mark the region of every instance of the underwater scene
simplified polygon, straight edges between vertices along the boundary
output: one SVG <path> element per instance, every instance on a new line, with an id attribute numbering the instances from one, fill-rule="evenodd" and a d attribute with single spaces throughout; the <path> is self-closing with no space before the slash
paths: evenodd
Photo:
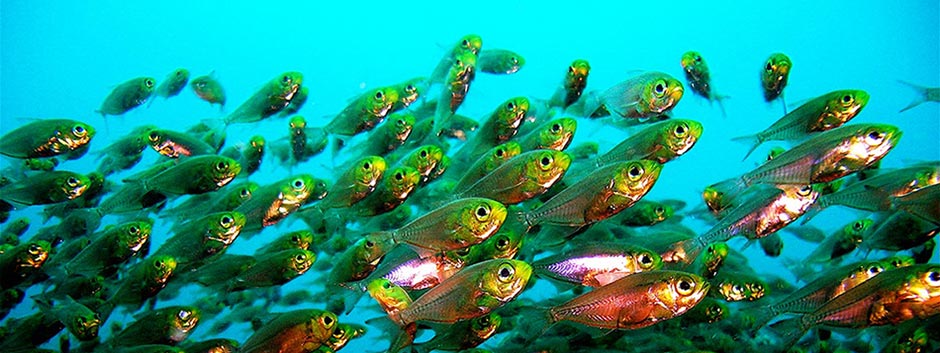
<path id="1" fill-rule="evenodd" d="M 935 352 L 940 350 L 940 262 L 935 237 L 940 228 L 940 2 L 775 2 L 549 3 L 487 0 L 468 3 L 414 2 L 51 2 L 1 1 L 0 19 L 0 352 L 881 352 Z"/>

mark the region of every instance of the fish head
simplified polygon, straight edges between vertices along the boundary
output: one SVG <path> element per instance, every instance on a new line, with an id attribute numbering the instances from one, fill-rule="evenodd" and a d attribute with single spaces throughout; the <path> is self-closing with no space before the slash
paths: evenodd
<path id="1" fill-rule="evenodd" d="M 702 124 L 696 121 L 683 119 L 671 119 L 662 123 L 662 129 L 659 134 L 659 138 L 661 138 L 661 144 L 665 146 L 668 153 L 665 155 L 658 155 L 655 157 L 658 162 L 664 163 L 684 154 L 693 147 L 702 134 L 703 130 Z"/>
<path id="2" fill-rule="evenodd" d="M 709 244 L 701 255 L 704 269 L 707 273 L 706 277 L 714 277 L 722 266 L 729 253 L 729 248 L 726 242 L 718 242 Z"/>
<path id="3" fill-rule="evenodd" d="M 282 96 L 289 100 L 296 94 L 303 82 L 303 76 L 300 72 L 292 71 L 290 72 L 286 72 L 273 80 L 277 88 L 276 92 L 278 96 Z"/>
<path id="4" fill-rule="evenodd" d="M 459 212 L 458 227 L 465 228 L 473 239 L 460 239 L 472 244 L 477 244 L 493 235 L 502 225 L 508 213 L 507 208 L 501 203 L 494 200 L 483 198 L 472 198 L 463 200 L 464 204 Z"/>
<path id="5" fill-rule="evenodd" d="M 549 150 L 538 150 L 536 154 L 532 155 L 533 159 L 528 165 L 534 166 L 534 168 L 526 168 L 529 177 L 538 181 L 538 185 L 548 186 L 552 185 L 556 181 L 560 179 L 571 165 L 572 159 L 569 155 L 561 151 Z"/>
<path id="6" fill-rule="evenodd" d="M 481 339 L 486 339 L 493 335 L 501 324 L 501 315 L 491 312 L 487 314 L 471 320 L 470 329 L 473 335 L 473 337 Z"/>
<path id="7" fill-rule="evenodd" d="M 302 249 L 308 249 L 314 242 L 314 235 L 312 231 L 306 230 L 301 230 L 299 231 L 295 231 L 287 234 L 286 238 L 291 247 Z"/>
<path id="8" fill-rule="evenodd" d="M 286 202 L 302 204 L 308 199 L 315 185 L 315 178 L 308 174 L 302 174 L 295 177 L 285 180 L 281 187 L 281 199 Z"/>
<path id="9" fill-rule="evenodd" d="M 581 90 L 586 86 L 586 81 L 590 71 L 590 65 L 588 61 L 581 59 L 574 60 L 569 67 L 565 77 L 565 82 L 564 86 L 567 88 Z"/>
<path id="10" fill-rule="evenodd" d="M 148 240 L 152 232 L 153 220 L 147 219 L 145 220 L 138 220 L 125 223 L 115 228 L 118 241 L 121 247 L 135 253 L 141 250 Z"/>
<path id="11" fill-rule="evenodd" d="M 917 316 L 923 318 L 940 313 L 940 266 L 933 264 L 923 265 L 908 278 L 906 286 L 903 290 L 908 293 L 905 300 L 918 304 L 921 308 L 917 310 Z"/>
<path id="12" fill-rule="evenodd" d="M 24 251 L 19 253 L 17 262 L 21 267 L 37 268 L 41 267 L 48 258 L 50 254 L 51 246 L 49 242 L 41 240 L 36 240 L 25 244 Z"/>
<path id="13" fill-rule="evenodd" d="M 148 96 L 156 87 L 156 79 L 149 77 L 143 77 L 139 79 L 138 90 Z"/>
<path id="14" fill-rule="evenodd" d="M 206 233 L 209 239 L 219 242 L 227 246 L 231 244 L 240 233 L 246 222 L 246 216 L 240 212 L 232 211 L 228 212 L 222 212 L 208 216 L 206 218 L 208 232 Z"/>
<path id="15" fill-rule="evenodd" d="M 509 141 L 494 147 L 490 150 L 485 163 L 485 170 L 491 171 L 506 161 L 516 156 L 521 153 L 521 145 L 517 142 L 513 141 Z"/>
<path id="16" fill-rule="evenodd" d="M 615 186 L 616 190 L 619 194 L 626 195 L 635 200 L 637 200 L 648 192 L 658 179 L 662 169 L 662 165 L 656 162 L 647 160 L 632 160 L 621 164 L 615 179 Z"/>
<path id="17" fill-rule="evenodd" d="M 674 314 L 677 315 L 684 313 L 699 303 L 705 296 L 709 290 L 710 286 L 709 282 L 698 275 L 680 272 L 669 274 L 665 271 L 666 276 L 663 282 L 666 286 L 656 286 L 653 294 Z"/>
<path id="18" fill-rule="evenodd" d="M 67 146 L 69 150 L 75 150 L 88 144 L 95 135 L 97 131 L 91 126 L 81 122 L 73 122 L 62 127 L 56 131 L 56 138 L 62 145 Z"/>
<path id="19" fill-rule="evenodd" d="M 635 262 L 634 272 L 641 272 L 650 271 L 662 268 L 663 265 L 663 261 L 660 255 L 647 249 L 639 249 L 631 255 Z"/>
<path id="20" fill-rule="evenodd" d="M 174 272 L 178 264 L 177 260 L 173 257 L 165 255 L 160 256 L 155 256 L 151 257 L 149 262 L 140 263 L 140 266 L 145 266 L 145 273 L 148 281 L 151 282 L 165 283 Z"/>
<path id="21" fill-rule="evenodd" d="M 524 237 L 524 233 L 511 229 L 506 228 L 502 228 L 495 234 L 479 245 L 470 248 L 475 254 L 474 258 L 486 260 L 501 258 L 513 258 L 521 247 Z"/>
<path id="22" fill-rule="evenodd" d="M 856 221 L 846 225 L 842 230 L 845 238 L 858 239 L 858 241 L 861 241 L 862 237 L 867 231 L 874 224 L 873 220 L 865 218 L 866 219 L 860 219 Z"/>
<path id="23" fill-rule="evenodd" d="M 640 97 L 641 103 L 640 109 L 644 116 L 649 115 L 661 114 L 673 108 L 682 97 L 684 90 L 682 83 L 673 77 L 664 73 L 654 72 L 649 74 L 649 78 L 645 83 Z"/>
<path id="24" fill-rule="evenodd" d="M 868 93 L 862 90 L 842 90 L 831 93 L 829 99 L 820 114 L 818 126 L 814 126 L 811 130 L 816 131 L 823 131 L 832 129 L 842 125 L 856 116 L 866 105 L 870 97 Z"/>
<path id="25" fill-rule="evenodd" d="M 466 51 L 470 52 L 474 55 L 478 55 L 482 47 L 482 39 L 479 35 L 473 34 L 469 34 L 462 37 L 455 47 L 455 51 Z"/>
<path id="26" fill-rule="evenodd" d="M 56 185 L 58 185 L 58 189 L 57 193 L 62 193 L 59 195 L 55 195 L 52 199 L 61 200 L 72 200 L 84 194 L 91 184 L 90 179 L 85 175 L 70 172 L 63 174 L 57 178 Z"/>
<path id="27" fill-rule="evenodd" d="M 307 200 L 310 201 L 317 200 L 321 200 L 327 196 L 329 189 L 329 187 L 326 180 L 318 178 L 313 178 L 313 188 Z"/>
<path id="28" fill-rule="evenodd" d="M 771 100 L 779 96 L 786 85 L 788 80 L 788 75 L 792 67 L 792 63 L 787 55 L 780 53 L 774 53 L 766 60 L 762 68 L 760 77 L 766 100 Z"/>
<path id="29" fill-rule="evenodd" d="M 577 128 L 577 122 L 574 118 L 567 117 L 562 118 L 551 121 L 540 133 L 539 140 L 540 148 L 557 150 L 560 151 L 566 149 L 572 140 L 572 138 Z"/>
<path id="30" fill-rule="evenodd" d="M 336 314 L 324 310 L 310 309 L 310 318 L 304 326 L 304 335 L 318 342 L 326 342 L 331 337 L 339 323 Z"/>
<path id="31" fill-rule="evenodd" d="M 415 116 L 410 113 L 402 113 L 400 114 L 395 114 L 390 117 L 390 121 L 392 124 L 391 134 L 396 141 L 405 141 L 411 133 L 414 127 L 416 120 Z"/>
<path id="32" fill-rule="evenodd" d="M 379 156 L 368 156 L 358 161 L 355 166 L 353 171 L 354 175 L 354 180 L 361 185 L 374 189 L 378 182 L 384 174 L 387 167 L 385 159 Z"/>
<path id="33" fill-rule="evenodd" d="M 423 77 L 418 77 L 401 84 L 399 92 L 399 103 L 401 103 L 403 107 L 408 107 L 418 99 L 428 88 L 427 78 Z"/>
<path id="34" fill-rule="evenodd" d="M 419 183 L 421 175 L 416 169 L 408 166 L 400 166 L 391 170 L 388 177 L 386 179 L 386 189 L 389 191 L 399 199 L 407 197 L 410 193 Z"/>
<path id="35" fill-rule="evenodd" d="M 173 79 L 180 81 L 178 82 L 183 82 L 188 81 L 189 77 L 190 77 L 190 73 L 187 69 L 183 68 L 179 68 L 170 74 Z"/>
<path id="36" fill-rule="evenodd" d="M 394 104 L 399 101 L 399 94 L 395 87 L 383 87 L 377 89 L 364 97 L 366 103 L 370 114 L 377 117 L 385 117 L 391 109 Z"/>
<path id="37" fill-rule="evenodd" d="M 241 172 L 242 168 L 241 164 L 237 161 L 228 157 L 220 156 L 212 156 L 211 158 L 213 163 L 210 163 L 208 171 L 210 178 L 214 183 L 216 187 L 220 188 L 230 182 Z"/>
<path id="38" fill-rule="evenodd" d="M 701 55 L 701 54 L 695 51 L 688 51 L 682 55 L 680 62 L 682 67 L 690 79 L 690 81 L 694 79 L 701 79 L 703 73 L 707 74 L 708 70 L 707 65 Z"/>
<path id="39" fill-rule="evenodd" d="M 376 300 L 386 313 L 390 315 L 394 313 L 405 309 L 411 305 L 412 299 L 404 289 L 396 284 L 385 278 L 378 278 L 368 283 L 366 287 L 367 292 Z"/>
<path id="40" fill-rule="evenodd" d="M 857 126 L 855 134 L 850 138 L 848 150 L 847 154 L 845 158 L 858 166 L 868 166 L 878 161 L 888 153 L 897 143 L 903 132 L 898 128 L 894 126 L 885 124 L 865 124 Z"/>
<path id="41" fill-rule="evenodd" d="M 289 121 L 289 129 L 292 131 L 299 130 L 301 131 L 306 128 L 307 123 L 304 117 L 299 115 L 294 115 L 296 116 L 291 117 Z M 294 134 L 293 132 L 292 135 Z"/>
<path id="42" fill-rule="evenodd" d="M 172 317 L 170 318 L 173 329 L 181 333 L 182 337 L 173 337 L 175 341 L 182 341 L 188 333 L 194 329 L 198 323 L 201 316 L 200 311 L 195 307 L 190 307 L 184 306 L 172 311 L 171 313 Z M 179 338 L 179 340 L 175 339 Z"/>
<path id="43" fill-rule="evenodd" d="M 285 251 L 284 261 L 286 261 L 285 266 L 292 274 L 302 274 L 309 270 L 316 259 L 316 255 L 308 250 L 300 249 L 292 249 Z"/>
<path id="44" fill-rule="evenodd" d="M 73 316 L 68 324 L 70 333 L 71 331 L 80 341 L 86 341 L 97 338 L 100 326 L 101 326 L 101 320 L 99 314 L 95 312 L 89 311 L 88 313 Z"/>
<path id="45" fill-rule="evenodd" d="M 504 303 L 514 299 L 525 287 L 532 273 L 532 267 L 527 263 L 522 261 L 510 259 L 496 259 L 486 263 L 486 268 L 482 274 L 482 278 L 480 282 L 480 288 L 489 295 Z"/>

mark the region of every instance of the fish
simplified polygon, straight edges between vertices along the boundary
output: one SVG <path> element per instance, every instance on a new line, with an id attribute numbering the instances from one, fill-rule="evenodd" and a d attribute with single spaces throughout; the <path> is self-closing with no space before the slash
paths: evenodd
<path id="1" fill-rule="evenodd" d="M 232 211 L 225 211 L 205 215 L 174 227 L 172 236 L 168 238 L 154 254 L 170 256 L 176 260 L 178 271 L 184 271 L 196 268 L 207 261 L 220 255 L 236 240 L 246 220 L 243 214 Z"/>
<path id="2" fill-rule="evenodd" d="M 211 104 L 220 104 L 220 109 L 223 108 L 226 102 L 226 96 L 224 88 L 215 76 L 214 70 L 210 74 L 193 78 L 190 82 L 190 86 L 194 93 L 201 99 Z"/>
<path id="3" fill-rule="evenodd" d="M 10 131 L 0 137 L 0 155 L 22 159 L 49 157 L 68 154 L 82 149 L 89 144 L 97 131 L 90 125 L 79 121 L 68 119 L 44 119 L 32 121 Z"/>
<path id="4" fill-rule="evenodd" d="M 934 184 L 910 193 L 892 198 L 892 208 L 902 210 L 908 212 L 932 223 L 935 225 L 940 225 L 940 186 Z"/>
<path id="5" fill-rule="evenodd" d="M 903 112 L 913 108 L 925 102 L 936 102 L 940 101 L 940 87 L 926 87 L 900 80 L 898 82 L 914 90 L 919 95 L 909 104 L 898 112 Z"/>
<path id="6" fill-rule="evenodd" d="M 241 165 L 236 161 L 230 158 L 216 155 L 201 155 L 186 159 L 155 175 L 144 178 L 133 177 L 124 179 L 125 183 L 141 183 L 147 191 L 157 191 L 164 194 L 185 195 L 195 195 L 215 191 L 220 189 L 232 181 L 241 171 Z"/>
<path id="7" fill-rule="evenodd" d="M 513 74 L 519 71 L 525 64 L 525 59 L 519 54 L 509 50 L 503 49 L 486 49 L 479 52 L 478 64 L 481 72 L 493 74 Z"/>
<path id="8" fill-rule="evenodd" d="M 830 130 L 841 126 L 858 115 L 867 104 L 870 96 L 865 90 L 836 90 L 811 99 L 785 115 L 764 130 L 754 135 L 742 136 L 732 140 L 751 145 L 744 158 L 745 159 L 759 146 L 764 142 L 776 140 L 799 140 L 804 139 L 810 134 Z"/>
<path id="9" fill-rule="evenodd" d="M 702 300 L 709 291 L 710 287 L 709 283 L 697 275 L 675 271 L 659 270 L 639 273 L 624 277 L 605 286 L 597 288 L 561 304 L 540 310 L 537 315 L 533 315 L 529 323 L 531 330 L 540 336 L 551 326 L 561 321 L 571 321 L 593 327 L 610 330 L 633 330 L 649 326 L 684 314 Z"/>
<path id="10" fill-rule="evenodd" d="M 558 87 L 549 100 L 549 106 L 566 109 L 580 99 L 587 84 L 587 79 L 591 68 L 589 62 L 583 59 L 575 59 L 569 66 L 562 84 Z"/>
<path id="11" fill-rule="evenodd" d="M 453 66 L 459 55 L 465 52 L 469 52 L 475 56 L 479 54 L 482 47 L 482 39 L 479 35 L 473 34 L 468 34 L 463 36 L 439 62 L 432 72 L 429 78 L 429 83 L 444 83 L 448 74 L 448 70 Z"/>
<path id="12" fill-rule="evenodd" d="M 103 118 L 109 115 L 122 115 L 131 110 L 141 105 L 148 100 L 155 90 L 156 80 L 150 77 L 137 77 L 124 82 L 116 86 L 109 94 L 95 112 L 101 114 Z"/>
<path id="13" fill-rule="evenodd" d="M 737 272 L 722 271 L 708 282 L 714 287 L 708 294 L 709 295 L 723 300 L 727 302 L 750 301 L 755 301 L 764 297 L 767 284 L 755 275 Z"/>
<path id="14" fill-rule="evenodd" d="M 495 146 L 480 157 L 466 170 L 461 178 L 453 186 L 453 190 L 465 190 L 474 183 L 488 174 L 504 163 L 521 153 L 522 149 L 520 143 L 513 141 L 509 141 Z M 450 171 L 455 174 L 459 172 L 456 168 L 451 168 Z"/>
<path id="15" fill-rule="evenodd" d="M 72 200 L 80 196 L 87 190 L 91 183 L 90 179 L 85 175 L 67 171 L 52 171 L 43 173 L 0 187 L 0 200 L 11 203 L 30 206 L 60 203 L 68 200 Z"/>
<path id="16" fill-rule="evenodd" d="M 887 211 L 891 209 L 891 198 L 903 196 L 928 186 L 940 183 L 940 164 L 932 162 L 913 166 L 891 170 L 886 170 L 875 176 L 848 185 L 844 188 L 834 193 L 827 195 L 822 195 L 807 213 L 804 223 L 826 208 L 835 205 L 840 205 L 862 210 L 875 211 Z"/>
<path id="17" fill-rule="evenodd" d="M 348 105 L 329 122 L 324 128 L 327 133 L 342 136 L 353 136 L 371 130 L 384 121 L 387 116 L 391 111 L 395 103 L 399 101 L 398 91 L 392 86 L 387 87 L 382 87 L 367 91 L 350 101 Z"/>
<path id="18" fill-rule="evenodd" d="M 360 216 L 373 216 L 389 212 L 402 205 L 419 185 L 420 179 L 420 173 L 414 168 L 406 166 L 401 166 L 388 170 L 388 177 L 383 178 L 381 182 L 376 189 L 355 206 L 355 213 Z"/>
<path id="19" fill-rule="evenodd" d="M 482 198 L 462 198 L 439 207 L 397 229 L 379 233 L 381 237 L 395 244 L 407 244 L 424 258 L 436 252 L 461 249 L 484 241 L 499 230 L 506 218 L 507 212 L 506 207 L 498 201 Z"/>
<path id="20" fill-rule="evenodd" d="M 529 100 L 525 97 L 515 97 L 509 99 L 497 107 L 483 123 L 483 124 L 455 155 L 460 160 L 474 160 L 487 150 L 495 146 L 506 142 L 514 136 L 515 136 L 530 106 Z"/>
<path id="21" fill-rule="evenodd" d="M 644 119 L 665 114 L 671 110 L 682 97 L 684 89 L 682 83 L 670 75 L 660 72 L 651 71 L 635 73 L 625 80 L 596 95 L 592 99 L 588 96 L 582 114 L 575 114 L 590 117 L 598 113 L 602 106 L 611 113 L 623 118 L 640 118 Z"/>
<path id="22" fill-rule="evenodd" d="M 278 113 L 279 116 L 289 116 L 297 113 L 303 106 L 306 102 L 309 95 L 309 91 L 308 87 L 302 86 L 293 96 L 288 104 L 283 110 Z"/>
<path id="23" fill-rule="evenodd" d="M 250 336 L 241 347 L 239 352 L 246 353 L 277 352 L 292 353 L 310 352 L 327 343 L 338 323 L 336 315 L 327 311 L 316 309 L 301 309 L 287 312 L 275 314 L 274 318 L 268 321 Z"/>
<path id="24" fill-rule="evenodd" d="M 502 322 L 502 317 L 498 314 L 492 312 L 487 315 L 481 316 L 470 320 L 460 321 L 436 334 L 432 339 L 414 346 L 414 351 L 421 353 L 426 353 L 435 350 L 460 351 L 478 346 L 487 340 L 495 334 Z"/>
<path id="25" fill-rule="evenodd" d="M 330 188 L 325 197 L 316 204 L 316 207 L 322 210 L 333 208 L 351 207 L 375 191 L 387 168 L 387 164 L 384 158 L 377 156 L 367 156 L 351 163 L 349 168 L 344 171 L 341 175 L 337 177 L 335 184 Z"/>
<path id="26" fill-rule="evenodd" d="M 217 150 L 205 142 L 186 133 L 165 129 L 151 129 L 148 133 L 149 144 L 153 150 L 162 155 L 171 158 L 178 158 L 183 155 L 188 157 L 209 154 L 215 154 Z"/>
<path id="27" fill-rule="evenodd" d="M 577 128 L 577 120 L 570 117 L 564 117 L 547 121 L 526 135 L 519 138 L 519 145 L 523 151 L 528 151 L 542 149 L 549 149 L 559 151 L 565 151 L 572 141 Z"/>
<path id="28" fill-rule="evenodd" d="M 350 154 L 361 156 L 375 155 L 384 157 L 403 145 L 411 134 L 415 124 L 415 115 L 408 113 L 395 113 L 388 116 L 384 123 L 378 126 L 368 139 L 357 145 L 350 148 Z"/>
<path id="29" fill-rule="evenodd" d="M 0 254 L 0 269 L 4 275 L 0 280 L 0 290 L 4 291 L 29 281 L 31 276 L 41 270 L 44 264 L 49 258 L 52 247 L 48 242 L 41 240 L 32 240 L 6 250 Z"/>
<path id="30" fill-rule="evenodd" d="M 792 67 L 792 62 L 788 56 L 782 53 L 772 53 L 765 62 L 760 73 L 760 80 L 763 94 L 765 101 L 770 102 L 778 98 L 782 99 L 783 91 L 788 83 L 789 74 Z M 784 102 L 784 110 L 786 115 L 786 105 Z"/>
<path id="31" fill-rule="evenodd" d="M 620 242 L 600 242 L 592 244 L 584 244 L 567 249 L 560 253 L 541 258 L 531 264 L 534 272 L 537 276 L 551 278 L 556 280 L 573 284 L 598 288 L 609 284 L 621 278 L 633 275 L 641 272 L 661 269 L 663 264 L 659 254 L 644 248 Z"/>
<path id="32" fill-rule="evenodd" d="M 68 296 L 64 296 L 53 301 L 43 298 L 33 298 L 39 307 L 41 312 L 55 318 L 64 325 L 67 330 L 80 341 L 88 341 L 97 339 L 100 327 L 102 323 L 99 314 Z"/>
<path id="33" fill-rule="evenodd" d="M 711 102 L 717 102 L 722 111 L 722 115 L 726 117 L 725 109 L 721 101 L 729 97 L 719 94 L 713 90 L 711 83 L 710 71 L 707 64 L 700 53 L 693 51 L 688 51 L 683 54 L 681 58 L 680 63 L 685 73 L 686 79 L 690 87 L 694 93 L 705 98 Z"/>
<path id="34" fill-rule="evenodd" d="M 281 111 L 288 106 L 290 102 L 301 86 L 303 81 L 303 75 L 295 71 L 289 71 L 281 74 L 265 84 L 234 111 L 223 119 L 225 125 L 244 123 L 254 123 L 265 119 Z"/>
<path id="35" fill-rule="evenodd" d="M 454 190 L 455 197 L 481 197 L 490 198 L 504 204 L 515 204 L 540 195 L 561 179 L 571 162 L 571 158 L 563 152 L 552 150 L 536 150 L 517 155 L 471 185 L 465 190 Z"/>
<path id="36" fill-rule="evenodd" d="M 188 70 L 183 68 L 179 68 L 167 75 L 167 76 L 154 90 L 152 96 L 155 97 L 161 97 L 168 98 L 176 96 L 187 86 L 190 74 Z"/>
<path id="37" fill-rule="evenodd" d="M 92 235 L 91 242 L 61 265 L 66 275 L 73 275 L 77 274 L 88 276 L 100 275 L 109 277 L 117 273 L 121 265 L 128 261 L 146 247 L 148 247 L 154 223 L 151 219 L 131 221 L 117 224 L 105 230 Z"/>
<path id="38" fill-rule="evenodd" d="M 131 347 L 152 344 L 161 344 L 174 345 L 183 341 L 197 328 L 202 316 L 200 310 L 192 306 L 171 306 L 149 311 L 142 314 L 132 323 L 112 336 L 103 345 L 109 349 L 116 349 L 120 347 Z"/>
<path id="39" fill-rule="evenodd" d="M 445 127 L 450 125 L 450 121 L 452 116 L 462 104 L 466 98 L 468 92 L 475 77 L 477 61 L 476 53 L 469 51 L 463 51 L 455 55 L 452 63 L 447 70 L 443 82 L 444 86 L 440 93 L 435 110 L 432 126 L 430 133 L 426 139 L 439 136 Z M 432 83 L 435 77 L 432 74 Z"/>
<path id="40" fill-rule="evenodd" d="M 97 170 L 105 176 L 113 174 L 120 171 L 131 169 L 140 162 L 143 157 L 143 151 L 150 145 L 149 134 L 149 130 L 156 128 L 152 126 L 143 126 L 133 130 L 127 135 L 116 140 L 111 144 L 98 152 L 98 158 L 102 160 Z"/>
<path id="41" fill-rule="evenodd" d="M 294 177 L 288 178 L 271 184 L 263 186 L 256 190 L 248 201 L 240 205 L 234 211 L 244 214 L 246 219 L 241 236 L 249 238 L 263 228 L 276 224 L 303 206 L 321 181 L 308 174 L 300 174 Z"/>
<path id="42" fill-rule="evenodd" d="M 309 251 L 301 249 L 289 249 L 259 256 L 257 260 L 246 269 L 223 283 L 220 289 L 226 292 L 239 291 L 254 288 L 261 288 L 282 285 L 307 272 L 316 260 L 316 255 Z"/>

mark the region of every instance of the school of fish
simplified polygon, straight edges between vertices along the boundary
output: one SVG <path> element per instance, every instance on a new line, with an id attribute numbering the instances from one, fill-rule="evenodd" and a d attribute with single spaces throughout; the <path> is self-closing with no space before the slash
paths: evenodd
<path id="1" fill-rule="evenodd" d="M 335 352 L 374 329 L 386 345 L 370 347 L 372 351 L 407 352 L 455 351 L 468 352 L 932 352 L 940 348 L 940 264 L 933 263 L 940 218 L 940 161 L 910 161 L 901 168 L 880 168 L 881 161 L 903 140 L 903 132 L 890 122 L 850 123 L 870 101 L 867 91 L 851 88 L 822 93 L 788 110 L 766 128 L 755 122 L 754 135 L 725 138 L 745 160 L 762 144 L 778 142 L 754 170 L 704 188 L 702 206 L 645 198 L 672 161 L 692 150 L 706 130 L 702 121 L 673 117 L 671 111 L 690 92 L 724 109 L 735 100 L 717 92 L 703 54 L 691 50 L 676 58 L 686 82 L 661 71 L 634 71 L 610 87 L 589 86 L 590 62 L 580 58 L 558 69 L 559 84 L 550 97 L 509 97 L 481 117 L 460 114 L 477 75 L 510 75 L 524 69 L 526 59 L 512 50 L 487 47 L 479 35 L 468 34 L 453 43 L 427 77 L 410 77 L 365 89 L 325 119 L 308 119 L 299 114 L 312 93 L 302 72 L 276 73 L 232 111 L 182 127 L 117 117 L 190 91 L 205 102 L 223 107 L 231 100 L 216 73 L 191 78 L 188 69 L 176 69 L 161 79 L 137 76 L 113 87 L 93 114 L 134 126 L 126 136 L 107 136 L 106 129 L 68 118 L 34 119 L 0 137 L 0 154 L 11 162 L 0 174 L 0 352 Z M 789 237 L 816 245 L 805 258 L 784 260 L 798 282 L 756 272 L 736 244 L 740 237 L 776 258 Z M 754 63 L 754 78 L 767 102 L 783 101 L 793 62 L 785 53 L 771 53 L 764 63 Z M 831 235 L 803 224 L 834 205 L 870 212 Z M 285 129 L 277 136 L 258 134 L 245 141 L 226 140 L 227 128 L 270 120 L 283 121 Z M 586 121 L 609 127 L 623 140 L 604 147 L 577 132 Z M 902 112 L 939 99 L 938 90 L 901 81 L 919 94 Z M 235 243 L 256 243 L 254 255 L 226 252 Z M 276 180 L 251 178 L 263 165 L 279 171 Z M 682 224 L 685 218 L 708 222 L 710 229 L 699 233 Z M 67 171 L 71 162 L 99 166 L 89 174 Z M 46 224 L 31 226 L 25 210 L 41 213 Z M 313 158 L 330 159 L 332 167 L 312 166 Z M 261 233 L 277 235 L 269 243 L 257 243 Z"/>

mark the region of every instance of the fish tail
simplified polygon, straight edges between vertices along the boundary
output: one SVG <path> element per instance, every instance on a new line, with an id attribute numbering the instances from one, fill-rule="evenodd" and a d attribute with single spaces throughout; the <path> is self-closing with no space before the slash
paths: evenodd
<path id="1" fill-rule="evenodd" d="M 744 144 L 750 146 L 747 152 L 742 160 L 746 160 L 762 143 L 763 141 L 758 134 L 752 134 L 754 135 L 749 135 L 732 138 L 732 142 L 733 141 Z"/>
<path id="2" fill-rule="evenodd" d="M 713 92 L 713 96 L 712 99 L 718 104 L 720 111 L 721 109 L 722 116 L 723 118 L 727 118 L 727 114 L 723 101 L 726 99 L 732 98 L 731 97 L 727 95 L 723 95 L 716 93 Z"/>
<path id="3" fill-rule="evenodd" d="M 926 87 L 925 87 L 908 82 L 902 80 L 898 80 L 898 82 L 911 88 L 918 94 L 911 103 L 898 112 L 903 112 L 913 108 L 923 103 L 927 100 L 928 92 Z"/>
<path id="4" fill-rule="evenodd" d="M 798 316 L 798 317 L 782 320 L 770 325 L 770 330 L 779 340 L 776 346 L 782 349 L 782 351 L 786 351 L 797 343 L 801 337 L 805 334 L 808 329 L 803 326 L 802 321 L 802 316 Z"/>
<path id="5" fill-rule="evenodd" d="M 788 111 L 786 102 L 784 94 L 781 93 L 780 98 L 781 102 L 783 106 L 784 115 L 788 114 Z"/>

